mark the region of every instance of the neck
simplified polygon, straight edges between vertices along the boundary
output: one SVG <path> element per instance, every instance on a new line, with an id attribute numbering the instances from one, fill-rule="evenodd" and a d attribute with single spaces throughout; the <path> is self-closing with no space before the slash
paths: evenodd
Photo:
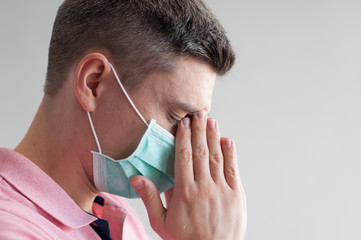
<path id="1" fill-rule="evenodd" d="M 92 176 L 86 173 L 91 171 L 88 163 L 92 161 L 90 150 L 95 147 L 84 144 L 93 138 L 90 131 L 90 126 L 87 131 L 85 125 L 81 126 L 73 126 L 72 123 L 76 122 L 74 118 L 84 117 L 84 121 L 87 121 L 86 112 L 67 110 L 66 103 L 58 103 L 66 106 L 49 107 L 57 103 L 48 96 L 44 96 L 43 100 L 35 117 L 28 131 L 22 141 L 14 150 L 23 155 L 32 161 L 38 166 L 65 190 L 70 197 L 85 211 L 92 213 L 92 208 L 93 200 L 99 192 L 93 185 L 91 181 Z M 63 109 L 64 111 L 57 111 L 51 109 Z M 79 134 L 79 132 L 85 132 L 88 134 Z"/>

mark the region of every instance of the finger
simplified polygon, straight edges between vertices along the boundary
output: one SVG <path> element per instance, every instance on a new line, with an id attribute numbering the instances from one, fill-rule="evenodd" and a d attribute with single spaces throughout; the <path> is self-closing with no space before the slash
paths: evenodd
<path id="1" fill-rule="evenodd" d="M 152 181 L 142 176 L 136 176 L 131 178 L 130 182 L 133 187 L 141 198 L 145 206 L 148 213 L 149 221 L 152 227 L 155 231 L 163 226 L 165 220 L 166 210 L 163 205 L 160 196 L 156 187 Z"/>
<path id="2" fill-rule="evenodd" d="M 192 151 L 193 160 L 194 176 L 195 180 L 205 179 L 210 176 L 209 165 L 209 155 L 207 143 L 206 132 L 206 112 L 203 110 L 196 114 L 192 119 L 192 132 L 191 136 L 192 140 Z"/>
<path id="3" fill-rule="evenodd" d="M 184 183 L 185 184 L 189 183 L 194 181 L 193 169 L 192 156 L 191 135 L 190 122 L 190 118 L 184 118 L 180 123 L 177 129 L 176 137 L 175 156 L 175 185 Z"/>
<path id="4" fill-rule="evenodd" d="M 164 192 L 164 194 L 166 202 L 166 208 L 168 209 L 171 199 L 173 195 L 173 189 L 175 188 L 172 188 Z"/>
<path id="5" fill-rule="evenodd" d="M 224 162 L 224 175 L 227 182 L 229 186 L 233 189 L 238 189 L 240 186 L 240 181 L 238 171 L 237 161 L 236 150 L 234 143 L 231 139 L 227 138 L 222 138 L 221 141 L 222 150 L 223 154 Z"/>
<path id="6" fill-rule="evenodd" d="M 210 172 L 212 177 L 215 182 L 219 181 L 223 176 L 223 156 L 220 141 L 219 130 L 217 121 L 213 119 L 208 119 L 207 122 L 207 140 L 209 152 L 209 162 Z"/>

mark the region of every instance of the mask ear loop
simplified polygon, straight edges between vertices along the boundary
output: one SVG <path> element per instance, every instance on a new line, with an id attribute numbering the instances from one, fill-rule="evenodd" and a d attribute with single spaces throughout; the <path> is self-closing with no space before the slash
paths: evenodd
<path id="1" fill-rule="evenodd" d="M 140 113 L 130 98 L 124 87 L 121 82 L 112 64 L 109 61 L 109 63 L 114 74 L 116 78 L 118 83 L 126 97 L 133 108 L 138 115 L 148 128 L 149 124 L 147 122 Z M 87 113 L 91 128 L 97 145 L 99 153 L 102 154 L 102 152 L 98 138 L 96 134 L 96 133 L 93 122 L 91 117 L 90 112 L 87 111 Z"/>
<path id="2" fill-rule="evenodd" d="M 136 107 L 133 102 L 130 98 L 124 87 L 119 78 L 112 64 L 109 61 L 109 63 L 114 74 L 116 78 L 118 83 L 126 97 L 133 108 L 138 115 L 148 128 L 149 124 L 147 122 L 140 113 Z"/>
<path id="3" fill-rule="evenodd" d="M 89 112 L 87 110 L 87 113 L 90 124 L 95 140 L 98 148 L 99 153 L 102 154 L 102 152 L 98 138 L 96 134 L 94 126 Z"/>

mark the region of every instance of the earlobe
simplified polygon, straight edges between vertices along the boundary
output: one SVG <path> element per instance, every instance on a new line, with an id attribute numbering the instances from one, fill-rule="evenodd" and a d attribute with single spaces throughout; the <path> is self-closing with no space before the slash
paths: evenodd
<path id="1" fill-rule="evenodd" d="M 74 85 L 74 90 L 78 100 L 82 107 L 85 111 L 92 112 L 96 110 L 98 100 L 101 94 L 104 87 L 105 73 L 111 71 L 108 60 L 103 54 L 97 53 L 91 53 L 82 58 L 77 67 L 75 72 Z"/>

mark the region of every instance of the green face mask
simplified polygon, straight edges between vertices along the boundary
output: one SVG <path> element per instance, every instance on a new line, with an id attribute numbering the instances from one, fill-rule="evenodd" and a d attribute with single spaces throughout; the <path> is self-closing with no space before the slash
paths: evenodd
<path id="1" fill-rule="evenodd" d="M 98 190 L 121 196 L 128 198 L 138 198 L 139 196 L 130 184 L 130 178 L 136 175 L 142 175 L 153 181 L 160 193 L 164 192 L 174 186 L 174 169 L 175 145 L 174 136 L 169 132 L 156 123 L 154 119 L 148 124 L 133 103 L 122 84 L 113 66 L 109 63 L 119 85 L 132 106 L 142 120 L 148 127 L 141 140 L 136 150 L 128 157 L 124 159 L 116 160 L 106 155 L 102 154 L 101 148 L 97 137 L 91 117 L 89 112 L 87 112 L 89 120 L 98 148 L 99 152 L 91 151 L 93 158 L 93 163 L 94 181 L 95 185 Z"/>

